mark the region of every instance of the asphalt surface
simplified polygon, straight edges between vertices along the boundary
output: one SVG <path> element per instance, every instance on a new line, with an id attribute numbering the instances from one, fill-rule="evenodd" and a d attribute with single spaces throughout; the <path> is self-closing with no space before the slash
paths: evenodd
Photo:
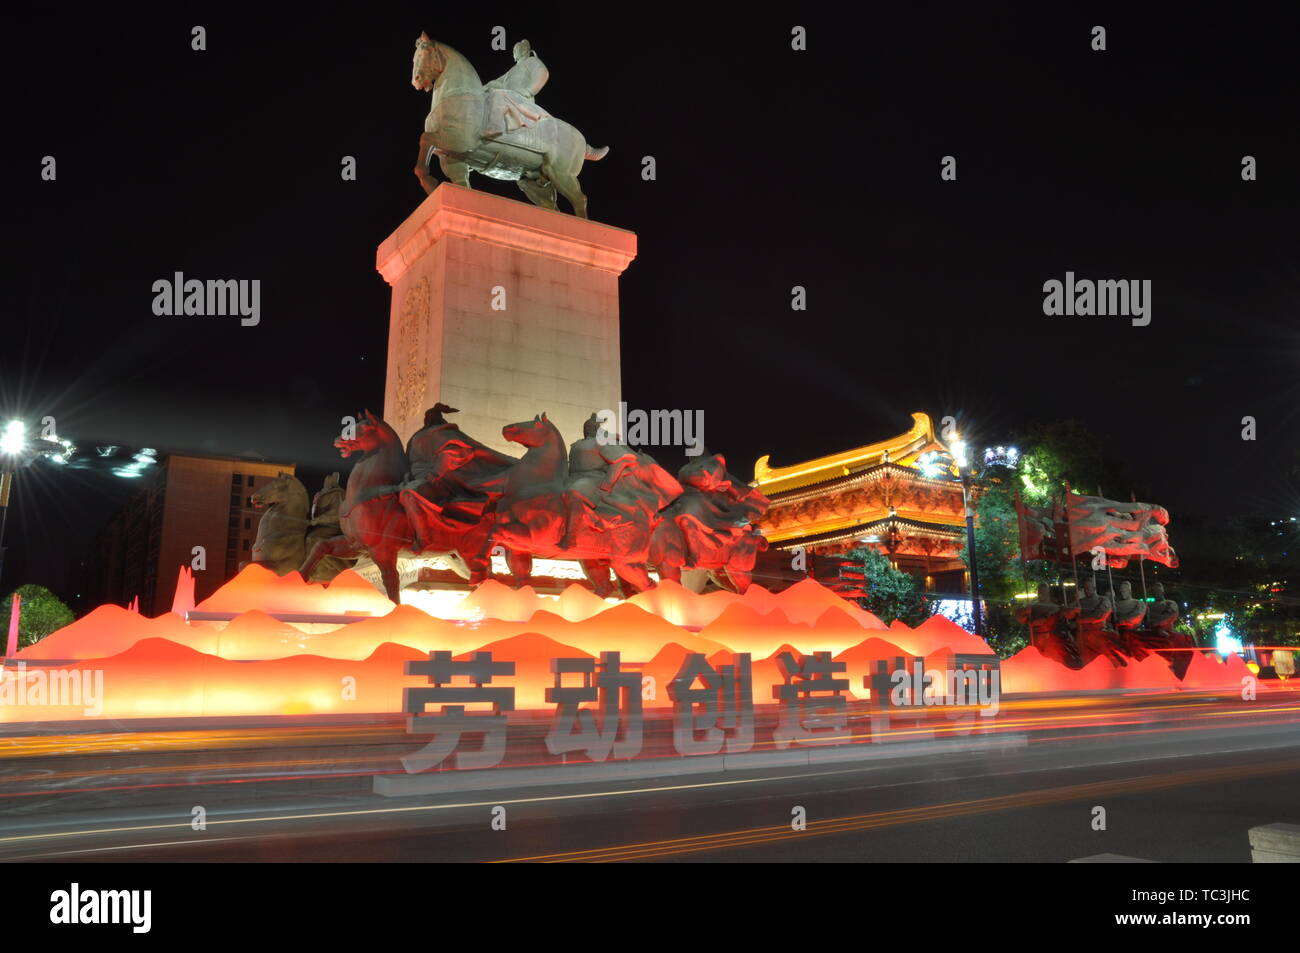
<path id="1" fill-rule="evenodd" d="M 411 744 L 392 726 L 340 728 L 349 744 L 328 751 L 326 740 L 314 739 L 309 786 L 293 781 L 282 733 L 259 739 L 274 771 L 246 769 L 256 732 L 224 730 L 238 754 L 204 773 L 212 751 L 192 752 L 195 741 L 176 741 L 143 773 L 137 756 L 130 766 L 64 771 L 33 765 L 88 755 L 120 761 L 127 747 L 121 736 L 66 742 L 8 761 L 0 806 L 0 859 L 12 861 L 139 862 L 551 861 L 886 862 L 1068 861 L 1108 852 L 1162 862 L 1250 862 L 1247 828 L 1280 821 L 1300 824 L 1300 697 L 1290 694 L 1250 705 L 1227 699 L 1116 698 L 1028 714 L 1010 708 L 998 719 L 1024 743 L 994 752 L 948 752 L 868 762 L 768 768 L 634 781 L 585 783 L 407 798 L 381 798 L 369 793 L 370 776 Z M 355 733 L 378 736 L 379 748 L 357 748 Z M 336 776 L 322 781 L 319 762 L 331 764 Z M 192 821 L 196 806 L 205 812 L 203 830 Z"/>

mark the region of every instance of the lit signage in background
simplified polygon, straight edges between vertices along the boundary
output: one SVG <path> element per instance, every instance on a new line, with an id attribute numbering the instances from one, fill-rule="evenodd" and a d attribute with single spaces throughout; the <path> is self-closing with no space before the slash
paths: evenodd
<path id="1" fill-rule="evenodd" d="M 931 602 L 933 614 L 943 616 L 969 632 L 974 632 L 974 624 L 972 604 L 970 600 L 964 599 L 936 599 Z M 981 600 L 981 613 L 986 612 L 986 607 Z"/>
<path id="2" fill-rule="evenodd" d="M 1226 623 L 1220 625 L 1215 631 L 1216 651 L 1224 657 L 1234 653 L 1239 655 L 1243 654 L 1243 645 L 1241 640 L 1235 636 Z"/>

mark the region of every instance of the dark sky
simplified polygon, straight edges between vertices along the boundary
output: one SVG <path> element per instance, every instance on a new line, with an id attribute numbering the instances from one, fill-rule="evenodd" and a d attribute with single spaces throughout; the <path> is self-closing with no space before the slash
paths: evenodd
<path id="1" fill-rule="evenodd" d="M 72 439 L 226 453 L 251 450 L 313 470 L 338 466 L 331 442 L 342 414 L 382 406 L 389 289 L 374 269 L 374 249 L 424 197 L 411 171 L 429 97 L 409 87 L 411 52 L 421 28 L 467 55 L 486 80 L 510 66 L 509 54 L 489 48 L 493 25 L 530 40 L 552 72 L 538 102 L 612 151 L 581 173 L 593 218 L 638 232 L 640 253 L 621 281 L 624 398 L 634 407 L 704 409 L 706 442 L 746 478 L 763 452 L 780 465 L 902 432 L 914 410 L 958 416 L 975 442 L 1001 442 L 1036 422 L 1076 417 L 1100 435 L 1146 497 L 1179 513 L 1300 512 L 1289 471 L 1296 454 L 1300 299 L 1296 24 L 1237 7 L 1174 21 L 1091 4 L 1040 10 L 876 7 L 860 18 L 839 8 L 710 16 L 672 5 L 535 6 L 478 17 L 443 4 L 235 13 L 224 6 L 32 21 L 12 14 L 4 46 L 5 298 L 0 410 L 34 420 L 51 413 Z M 52 574 L 112 502 L 102 481 L 41 474 L 15 499 L 6 584 Z M 151 282 L 174 273 L 262 280 L 262 324 L 153 316 Z M 1042 283 L 1065 275 L 1152 280 L 1152 324 L 1140 329 L 1121 317 L 1045 317 Z M 789 49 L 793 24 L 808 27 L 808 51 Z M 1259 181 L 1241 181 L 1241 156 L 1258 158 Z M 791 286 L 807 287 L 808 311 L 790 311 Z M 957 182 L 940 181 L 941 156 L 957 157 Z M 474 177 L 474 185 L 515 197 L 515 185 Z M 341 156 L 357 157 L 358 181 L 340 180 Z M 43 155 L 57 157 L 57 182 L 39 180 Z M 207 27 L 208 50 L 190 50 L 192 25 Z M 1257 417 L 1259 441 L 1243 442 L 1240 419 Z M 1107 27 L 1107 51 L 1089 49 L 1093 25 Z M 644 155 L 656 157 L 658 180 L 641 180 Z"/>

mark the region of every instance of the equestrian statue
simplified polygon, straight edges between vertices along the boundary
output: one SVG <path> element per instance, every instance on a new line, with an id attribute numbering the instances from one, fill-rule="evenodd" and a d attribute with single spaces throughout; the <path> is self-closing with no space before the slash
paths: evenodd
<path id="1" fill-rule="evenodd" d="M 470 171 L 501 180 L 514 181 L 535 205 L 557 210 L 557 193 L 566 197 L 577 217 L 587 218 L 587 201 L 577 179 L 585 160 L 600 160 L 608 153 L 608 147 L 591 148 L 582 133 L 536 104 L 534 97 L 548 79 L 549 72 L 525 39 L 514 46 L 515 65 L 501 77 L 484 84 L 469 61 L 458 52 L 422 33 L 416 43 L 411 82 L 415 90 L 432 93 L 430 110 L 425 120 L 415 172 L 427 194 L 438 185 L 429 168 L 435 157 L 447 180 L 470 189 Z"/>

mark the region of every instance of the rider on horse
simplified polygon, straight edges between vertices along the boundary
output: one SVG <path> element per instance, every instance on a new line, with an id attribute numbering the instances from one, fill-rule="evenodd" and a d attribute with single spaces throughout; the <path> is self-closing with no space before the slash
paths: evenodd
<path id="1" fill-rule="evenodd" d="M 454 424 L 447 421 L 443 415 L 458 410 L 440 402 L 426 412 L 424 426 L 411 437 L 407 447 L 410 471 L 401 486 L 401 499 L 410 519 L 417 544 L 431 536 L 426 528 L 437 527 L 444 531 L 463 531 L 479 523 L 488 507 L 499 499 L 504 489 L 506 470 L 518 461 L 467 436 Z"/>

